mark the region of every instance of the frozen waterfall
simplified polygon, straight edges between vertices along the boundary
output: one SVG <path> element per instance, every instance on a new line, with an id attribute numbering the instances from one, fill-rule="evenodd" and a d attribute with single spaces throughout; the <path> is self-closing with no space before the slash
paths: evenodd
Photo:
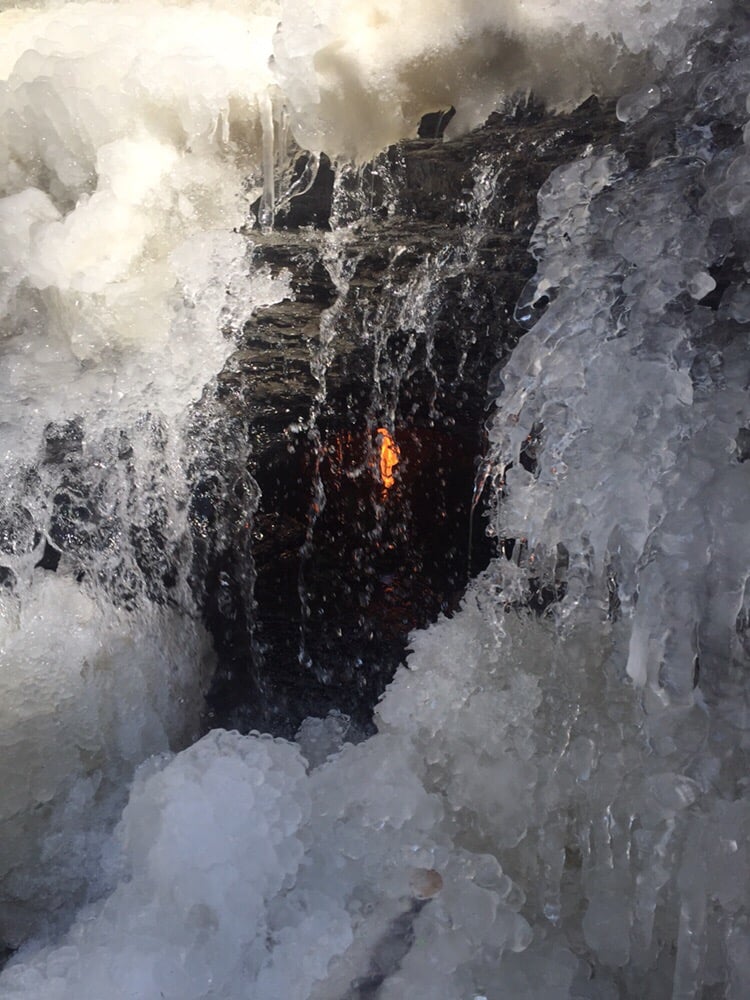
<path id="1" fill-rule="evenodd" d="M 9 957 L 0 975 L 1 1000 L 404 1000 L 709 1000 L 750 996 L 750 88 L 750 19 L 741 0 L 433 0 L 420 4 L 375 0 L 4 0 L 0 5 L 0 455 L 0 943 Z M 330 445 L 320 428 L 363 229 L 395 223 L 406 169 L 395 152 L 387 168 L 367 161 L 416 133 L 421 116 L 453 107 L 446 142 L 478 128 L 497 107 L 510 114 L 530 90 L 551 109 L 573 109 L 593 93 L 616 102 L 616 135 L 591 142 L 543 183 L 530 249 L 536 266 L 515 307 L 521 337 L 491 374 L 486 449 L 472 490 L 497 554 L 469 584 L 457 611 L 410 635 L 410 652 L 379 702 L 369 738 L 340 711 L 305 720 L 293 740 L 200 727 L 218 641 L 206 630 L 203 550 L 220 543 L 247 563 L 247 615 L 254 613 L 252 530 L 262 491 L 250 473 L 252 413 L 223 420 L 214 383 L 234 354 L 241 329 L 266 309 L 301 298 L 289 266 L 272 267 L 257 251 L 279 246 L 273 217 L 314 187 L 321 162 L 330 163 L 333 209 L 321 232 L 298 231 L 300 260 L 314 248 L 330 295 L 311 350 L 312 400 L 306 422 L 277 413 L 290 447 L 303 435 L 318 455 L 298 587 L 306 630 L 315 629 L 304 581 L 327 500 L 322 454 L 355 447 L 342 436 Z M 432 363 L 434 304 L 450 286 L 458 316 L 472 308 L 464 274 L 481 269 L 489 220 L 506 198 L 502 154 L 488 153 L 471 166 L 457 243 L 427 252 L 400 287 L 389 278 L 415 250 L 394 241 L 374 305 L 358 303 L 360 327 L 347 335 L 372 351 L 370 429 L 392 450 L 369 509 L 376 543 L 386 537 L 386 490 L 398 481 L 395 376 L 385 365 L 391 327 L 408 331 L 399 380 Z M 347 474 L 353 484 L 379 475 L 369 443 Z M 230 498 L 242 538 L 224 527 L 211 490 Z M 290 358 L 304 338 L 290 323 Z"/>

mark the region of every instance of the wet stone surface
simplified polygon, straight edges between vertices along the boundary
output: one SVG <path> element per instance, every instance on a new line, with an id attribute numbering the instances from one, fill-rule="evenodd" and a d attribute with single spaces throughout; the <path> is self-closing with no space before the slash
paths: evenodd
<path id="1" fill-rule="evenodd" d="M 303 718 L 339 708 L 367 731 L 373 707 L 403 656 L 410 631 L 455 608 L 469 576 L 487 564 L 494 547 L 486 535 L 480 497 L 472 513 L 473 488 L 481 461 L 488 381 L 501 379 L 502 363 L 524 329 L 513 310 L 535 266 L 526 249 L 536 218 L 536 192 L 552 170 L 594 146 L 616 141 L 619 127 L 612 108 L 592 99 L 570 115 L 551 115 L 532 105 L 492 118 L 483 128 L 457 141 L 421 138 L 394 147 L 359 172 L 334 171 L 324 160 L 311 192 L 293 201 L 272 232 L 249 231 L 256 262 L 290 274 L 295 298 L 258 311 L 239 334 L 238 346 L 204 404 L 236 439 L 244 435 L 242 469 L 226 463 L 217 483 L 197 485 L 201 529 L 195 568 L 205 582 L 205 615 L 220 658 L 206 723 L 292 734 Z M 385 491 L 377 463 L 380 428 L 393 435 L 400 457 L 393 487 Z"/>

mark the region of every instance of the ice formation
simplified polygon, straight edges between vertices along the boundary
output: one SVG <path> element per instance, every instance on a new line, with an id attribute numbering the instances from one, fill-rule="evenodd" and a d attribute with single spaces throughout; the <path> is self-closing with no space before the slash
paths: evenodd
<path id="1" fill-rule="evenodd" d="M 35 921 L 35 910 L 81 894 L 81 880 L 113 891 L 81 911 L 68 933 L 54 944 L 26 946 L 0 976 L 2 998 L 364 998 L 428 1000 L 725 996 L 737 1000 L 750 992 L 748 737 L 748 375 L 750 163 L 750 29 L 739 6 L 678 2 L 639 4 L 345 3 L 224 3 L 19 4 L 0 17 L 0 111 L 9 139 L 0 162 L 4 315 L 3 472 L 2 716 L 3 792 L 9 848 L 0 871 L 5 920 Z M 519 317 L 547 310 L 522 339 L 507 366 L 491 434 L 498 535 L 517 539 L 513 562 L 500 559 L 470 589 L 459 614 L 421 633 L 379 708 L 377 736 L 352 746 L 341 717 L 305 725 L 298 744 L 216 731 L 176 756 L 165 753 L 141 765 L 112 843 L 102 833 L 136 761 L 188 736 L 199 693 L 202 643 L 180 569 L 172 603 L 149 591 L 130 526 L 145 528 L 176 561 L 184 541 L 184 411 L 231 349 L 220 331 L 258 303 L 289 294 L 284 280 L 248 274 L 244 238 L 226 231 L 242 220 L 241 179 L 260 181 L 264 129 L 284 101 L 300 146 L 359 156 L 404 133 L 421 111 L 456 102 L 461 128 L 480 120 L 503 89 L 532 85 L 560 101 L 585 95 L 610 58 L 624 48 L 654 75 L 622 95 L 617 114 L 650 155 L 642 170 L 611 150 L 598 150 L 554 174 L 540 193 L 540 222 L 532 244 L 540 266 L 519 307 Z M 517 611 L 531 580 L 551 581 L 564 596 L 546 618 Z M 708 8 L 720 21 L 708 43 L 687 43 Z M 61 557 L 56 577 L 36 565 L 45 535 Z M 73 516 L 82 480 L 96 517 Z M 109 250 L 91 240 L 101 230 L 117 235 Z"/>
<path id="2" fill-rule="evenodd" d="M 169 32 L 145 5 L 69 5 L 0 13 L 0 301 L 3 377 L 0 398 L 0 595 L 2 630 L 3 849 L 0 864 L 0 937 L 11 945 L 103 883 L 96 835 L 118 814 L 132 769 L 151 753 L 177 748 L 193 740 L 211 653 L 186 580 L 190 569 L 187 468 L 207 458 L 184 430 L 191 406 L 233 349 L 228 332 L 257 306 L 288 295 L 286 279 L 248 270 L 252 244 L 231 229 L 244 220 L 244 159 L 225 155 L 221 122 L 235 79 L 247 80 L 247 48 L 213 11 L 176 11 Z"/>

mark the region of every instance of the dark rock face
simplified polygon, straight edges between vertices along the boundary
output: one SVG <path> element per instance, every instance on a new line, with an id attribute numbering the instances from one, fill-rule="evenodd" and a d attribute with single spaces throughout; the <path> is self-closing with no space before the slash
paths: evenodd
<path id="1" fill-rule="evenodd" d="M 472 489 L 480 461 L 488 379 L 498 380 L 504 358 L 524 330 L 513 310 L 535 267 L 526 250 L 536 219 L 536 192 L 552 170 L 589 147 L 614 140 L 619 127 L 612 108 L 592 99 L 568 116 L 553 116 L 532 105 L 492 118 L 483 128 L 455 142 L 423 137 L 394 147 L 360 172 L 335 171 L 324 161 L 311 191 L 293 201 L 269 234 L 251 233 L 257 263 L 291 272 L 294 299 L 260 310 L 246 326 L 207 406 L 219 409 L 222 434 L 245 440 L 216 482 L 196 485 L 196 519 L 202 526 L 196 569 L 207 581 L 205 615 L 217 646 L 220 667 L 211 696 L 210 723 L 292 734 L 304 716 L 339 707 L 366 729 L 374 705 L 404 654 L 409 631 L 454 608 L 468 577 L 486 565 L 492 550 Z M 385 489 L 379 469 L 380 428 L 391 434 L 400 453 L 392 488 Z M 439 119 L 423 124 L 422 134 L 439 131 Z"/>

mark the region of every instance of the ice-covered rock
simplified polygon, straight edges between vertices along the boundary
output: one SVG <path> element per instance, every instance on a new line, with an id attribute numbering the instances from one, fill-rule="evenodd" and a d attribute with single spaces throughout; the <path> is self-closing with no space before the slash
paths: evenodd
<path id="1" fill-rule="evenodd" d="M 0 762 L 2 851 L 0 855 L 0 927 L 5 941 L 17 945 L 41 923 L 68 919 L 72 907 L 106 884 L 104 852 L 108 826 L 114 822 L 125 801 L 125 787 L 144 754 L 165 752 L 195 739 L 202 693 L 212 656 L 204 630 L 167 609 L 153 608 L 137 617 L 123 610 L 116 611 L 65 576 L 38 571 L 40 577 L 22 600 L 4 590 L 0 592 L 0 720 L 2 729 Z"/>
<path id="2" fill-rule="evenodd" d="M 211 653 L 189 586 L 190 554 L 188 467 L 207 459 L 185 431 L 190 409 L 233 348 L 227 333 L 258 306 L 288 295 L 288 281 L 263 269 L 249 275 L 249 242 L 232 229 L 246 217 L 241 181 L 250 169 L 225 152 L 222 127 L 232 92 L 248 84 L 248 56 L 259 37 L 237 32 L 232 14 L 215 9 L 93 3 L 3 6 L 0 23 L 0 294 L 2 373 L 0 393 L 0 588 L 3 611 L 0 724 L 4 746 L 0 878 L 0 938 L 13 946 L 45 922 L 69 919 L 76 904 L 103 886 L 101 839 L 124 803 L 124 788 L 136 765 L 151 753 L 177 749 L 194 739 Z M 266 63 L 250 58 L 265 81 Z"/>

